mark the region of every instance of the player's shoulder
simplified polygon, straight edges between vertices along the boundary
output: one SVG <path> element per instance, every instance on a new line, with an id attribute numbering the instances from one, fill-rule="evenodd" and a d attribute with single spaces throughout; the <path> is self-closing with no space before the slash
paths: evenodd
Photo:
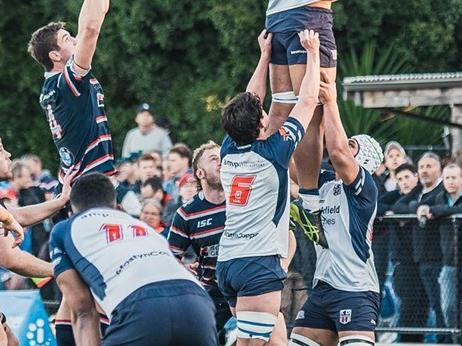
<path id="1" fill-rule="evenodd" d="M 205 207 L 206 209 L 206 203 L 203 197 L 203 193 L 199 192 L 190 200 L 182 204 L 179 209 L 180 210 L 186 215 L 188 215 L 204 209 Z"/>
<path id="2" fill-rule="evenodd" d="M 50 237 L 51 241 L 58 242 L 64 242 L 65 239 L 68 235 L 70 231 L 71 221 L 71 219 L 67 219 L 59 222 L 55 224 L 51 232 Z"/>

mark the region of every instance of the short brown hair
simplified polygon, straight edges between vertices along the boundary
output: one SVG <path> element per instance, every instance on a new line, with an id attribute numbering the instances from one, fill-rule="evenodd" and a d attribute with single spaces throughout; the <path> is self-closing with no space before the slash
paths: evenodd
<path id="1" fill-rule="evenodd" d="M 170 149 L 169 153 L 175 153 L 181 157 L 182 158 L 187 158 L 188 160 L 188 166 L 191 166 L 192 157 L 192 153 L 191 150 L 186 144 L 182 143 L 177 143 Z"/>
<path id="2" fill-rule="evenodd" d="M 59 51 L 60 49 L 57 42 L 57 35 L 58 31 L 65 28 L 65 22 L 51 22 L 45 26 L 40 28 L 33 33 L 30 40 L 28 44 L 28 51 L 34 59 L 38 62 L 44 67 L 46 71 L 52 70 L 54 65 L 52 61 L 49 56 L 49 52 L 55 50 Z"/>
<path id="3" fill-rule="evenodd" d="M 152 161 L 155 165 L 156 161 L 153 156 L 152 156 L 149 154 L 144 154 L 138 158 L 138 164 L 142 161 Z"/>
<path id="4" fill-rule="evenodd" d="M 196 177 L 198 191 L 202 190 L 202 186 L 201 185 L 200 180 L 197 176 L 197 174 L 198 164 L 203 155 L 205 151 L 211 150 L 216 148 L 220 149 L 220 145 L 219 145 L 211 140 L 206 143 L 203 144 L 194 150 L 192 160 L 192 169 L 195 179 Z"/>

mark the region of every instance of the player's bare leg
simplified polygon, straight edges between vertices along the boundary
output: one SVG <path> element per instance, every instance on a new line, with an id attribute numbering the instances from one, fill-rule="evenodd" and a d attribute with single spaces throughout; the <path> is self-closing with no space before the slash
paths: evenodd
<path id="1" fill-rule="evenodd" d="M 248 338 L 238 337 L 237 346 L 258 346 L 269 345 L 278 346 L 287 345 L 286 328 L 283 316 L 279 311 L 280 309 L 281 295 L 281 291 L 276 291 L 263 294 L 258 296 L 238 297 L 236 308 L 236 314 L 238 321 L 241 312 L 259 313 L 264 313 L 272 315 L 275 321 L 275 324 L 270 337 L 269 342 L 263 338 Z M 239 327 L 239 322 L 238 323 L 238 329 Z"/>
<path id="2" fill-rule="evenodd" d="M 291 346 L 337 346 L 338 342 L 338 337 L 336 333 L 328 329 L 320 329 L 301 327 L 295 327 L 291 334 L 291 339 L 288 345 Z"/>
<path id="3" fill-rule="evenodd" d="M 273 133 L 281 127 L 287 119 L 289 114 L 296 102 L 296 98 L 292 96 L 292 103 L 290 103 L 290 93 L 293 93 L 292 81 L 291 80 L 288 65 L 282 65 L 270 64 L 270 81 L 273 98 L 269 113 L 269 127 L 270 133 Z"/>

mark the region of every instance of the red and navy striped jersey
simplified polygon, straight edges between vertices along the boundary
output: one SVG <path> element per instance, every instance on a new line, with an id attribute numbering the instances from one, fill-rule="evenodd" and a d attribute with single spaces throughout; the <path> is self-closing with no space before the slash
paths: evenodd
<path id="1" fill-rule="evenodd" d="M 181 259 L 187 249 L 191 244 L 198 257 L 199 266 L 197 271 L 199 280 L 206 285 L 216 286 L 215 272 L 218 253 L 219 242 L 224 228 L 225 220 L 225 202 L 219 205 L 213 204 L 206 200 L 202 192 L 199 192 L 192 200 L 179 208 L 174 216 L 169 235 L 168 240 L 170 244 L 170 249 L 177 258 Z"/>
<path id="2" fill-rule="evenodd" d="M 100 84 L 90 70 L 85 76 L 81 76 L 73 71 L 73 59 L 69 60 L 63 72 L 45 72 L 45 80 L 40 97 L 40 104 L 45 112 L 54 142 L 59 152 L 61 170 L 59 176 L 61 183 L 63 176 L 70 167 L 79 171 L 75 179 L 86 172 L 99 172 L 111 175 L 115 172 L 112 142 L 104 107 L 104 93 Z"/>

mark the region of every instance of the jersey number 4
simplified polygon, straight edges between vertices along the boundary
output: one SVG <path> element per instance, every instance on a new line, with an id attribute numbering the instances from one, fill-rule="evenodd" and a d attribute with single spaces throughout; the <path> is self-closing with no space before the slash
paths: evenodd
<path id="1" fill-rule="evenodd" d="M 118 224 L 103 224 L 100 229 L 100 231 L 105 231 L 106 235 L 107 242 L 108 244 L 115 241 L 124 239 L 124 231 L 122 225 Z M 140 225 L 132 225 L 128 227 L 131 231 L 131 234 L 132 238 L 148 236 L 148 229 Z"/>
<path id="2" fill-rule="evenodd" d="M 235 176 L 231 183 L 231 190 L 228 202 L 232 205 L 242 206 L 246 206 L 248 203 L 252 189 L 252 185 L 256 177 L 257 176 Z"/>

